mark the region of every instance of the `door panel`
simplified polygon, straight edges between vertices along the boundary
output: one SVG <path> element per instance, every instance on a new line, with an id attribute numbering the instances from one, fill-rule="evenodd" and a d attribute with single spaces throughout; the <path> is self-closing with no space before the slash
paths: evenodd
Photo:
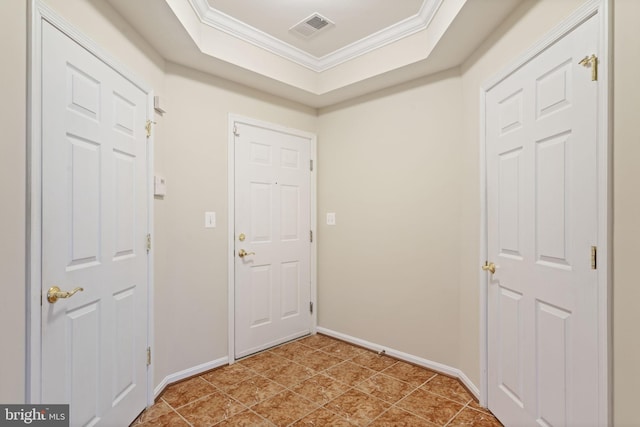
<path id="1" fill-rule="evenodd" d="M 67 378 L 63 379 L 64 383 L 56 386 L 72 386 L 67 391 L 67 403 L 74 405 L 70 409 L 71 422 L 78 425 L 86 425 L 99 420 L 99 401 L 95 397 L 100 395 L 101 380 L 100 375 L 100 329 L 99 325 L 102 315 L 99 304 L 93 303 L 71 310 L 66 313 L 67 330 L 69 335 L 67 346 L 64 352 L 70 360 L 71 368 Z M 66 400 L 59 400 L 61 404 Z"/>
<path id="2" fill-rule="evenodd" d="M 42 294 L 42 403 L 70 403 L 71 425 L 128 425 L 146 406 L 147 388 L 146 345 L 147 341 L 148 263 L 145 245 L 148 226 L 147 183 L 147 144 L 145 131 L 147 95 L 95 56 L 47 23 L 43 23 L 42 78 Z M 83 288 L 71 297 L 51 303 L 46 298 L 48 288 L 55 285 L 67 292 L 77 287 Z"/>
<path id="3" fill-rule="evenodd" d="M 311 315 L 309 311 L 311 278 L 310 273 L 311 244 L 309 237 L 311 220 L 310 203 L 310 139 L 275 130 L 243 123 L 236 123 L 235 154 L 235 328 L 235 357 L 239 358 L 291 339 L 308 334 L 311 330 Z M 249 253 L 244 258 L 238 255 L 241 249 Z M 240 234 L 245 236 L 244 241 L 239 238 Z"/>
<path id="4" fill-rule="evenodd" d="M 507 77 L 487 93 L 487 167 L 488 255 L 498 268 L 489 283 L 488 304 L 489 407 L 505 425 L 575 426 L 592 424 L 598 417 L 598 313 L 597 272 L 591 269 L 591 245 L 597 245 L 598 196 L 597 191 L 597 82 L 591 81 L 591 71 L 577 64 L 586 55 L 597 54 L 598 18 L 591 18 Z"/>
<path id="5" fill-rule="evenodd" d="M 291 317 L 300 315 L 301 304 L 300 297 L 300 289 L 303 285 L 300 281 L 300 264 L 297 260 L 290 262 L 284 262 L 281 266 L 282 288 L 281 319 L 285 319 Z"/>
<path id="6" fill-rule="evenodd" d="M 298 220 L 301 214 L 300 209 L 300 189 L 298 186 L 288 185 L 280 185 L 281 197 L 281 217 L 280 219 L 281 241 L 293 241 L 300 240 L 300 230 Z"/>
<path id="7" fill-rule="evenodd" d="M 523 170 L 522 161 L 522 147 L 518 147 L 499 155 L 499 170 L 498 174 L 499 184 L 499 221 L 500 255 L 515 259 L 522 259 L 521 243 L 523 239 L 521 235 L 522 231 L 520 222 L 521 212 L 521 198 Z"/>
<path id="8" fill-rule="evenodd" d="M 536 259 L 548 267 L 565 269 L 570 268 L 568 240 L 570 241 L 568 222 L 569 218 L 567 210 L 571 208 L 571 201 L 568 196 L 570 189 L 567 185 L 568 171 L 566 166 L 571 163 L 573 159 L 568 158 L 572 150 L 567 145 L 571 138 L 570 132 L 565 132 L 536 143 L 536 172 L 535 176 L 536 194 L 535 198 L 536 210 Z"/>
<path id="9" fill-rule="evenodd" d="M 517 404 L 522 405 L 524 390 L 524 379 L 522 374 L 523 358 L 524 351 L 523 347 L 522 302 L 522 294 L 510 290 L 501 286 L 499 297 L 499 323 L 500 349 L 498 367 L 498 384 L 501 390 L 506 394 Z"/>
<path id="10" fill-rule="evenodd" d="M 547 425 L 554 426 L 565 425 L 568 418 L 567 409 L 567 397 L 564 391 L 567 389 L 567 376 L 570 372 L 568 352 L 570 340 L 570 331 L 571 313 L 567 311 L 542 302 L 536 302 L 536 329 L 540 332 L 537 338 L 536 370 L 540 372 L 537 398 L 540 406 L 539 421 Z"/>
<path id="11" fill-rule="evenodd" d="M 251 308 L 252 306 L 250 327 L 255 327 L 272 323 L 272 305 L 273 283 L 271 265 L 250 267 L 250 286 Z"/>

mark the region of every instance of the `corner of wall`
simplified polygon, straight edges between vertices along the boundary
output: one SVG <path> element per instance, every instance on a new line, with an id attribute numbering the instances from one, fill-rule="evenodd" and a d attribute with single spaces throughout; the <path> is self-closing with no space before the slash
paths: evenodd
<path id="1" fill-rule="evenodd" d="M 3 102 L 0 106 L 0 129 L 2 129 L 2 143 L 0 143 L 0 195 L 2 199 L 2 219 L 0 226 L 0 280 L 4 297 L 0 311 L 0 324 L 8 326 L 3 329 L 3 344 L 0 353 L 0 377 L 2 381 L 0 388 L 0 403 L 23 403 L 27 400 L 25 394 L 26 372 L 26 267 L 26 222 L 26 126 L 27 13 L 27 1 L 6 1 L 0 3 L 0 16 L 4 17 L 0 30 L 0 49 L 3 55 L 3 65 L 0 69 L 0 91 L 3 95 Z"/>

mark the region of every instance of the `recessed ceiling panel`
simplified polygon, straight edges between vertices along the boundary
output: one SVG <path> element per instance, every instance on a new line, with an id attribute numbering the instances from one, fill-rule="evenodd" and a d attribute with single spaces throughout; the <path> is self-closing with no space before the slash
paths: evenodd
<path id="1" fill-rule="evenodd" d="M 366 37 L 418 14 L 425 0 L 403 0 L 399 1 L 381 0 L 273 0 L 269 1 L 257 0 L 207 0 L 210 7 L 308 53 L 316 57 L 320 58 Z M 291 32 L 290 28 L 316 13 L 328 18 L 335 26 L 311 38 L 303 38 Z"/>

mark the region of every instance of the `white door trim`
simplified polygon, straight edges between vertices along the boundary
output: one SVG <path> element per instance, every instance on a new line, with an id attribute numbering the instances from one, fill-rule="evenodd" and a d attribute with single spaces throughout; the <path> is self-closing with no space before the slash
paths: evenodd
<path id="1" fill-rule="evenodd" d="M 610 393 L 612 389 L 611 376 L 612 369 L 611 346 L 611 253 L 610 249 L 612 208 L 611 172 L 612 128 L 610 124 L 611 69 L 610 4 L 611 0 L 590 0 L 581 7 L 505 69 L 480 87 L 480 160 L 481 240 L 479 266 L 487 260 L 488 243 L 487 230 L 488 225 L 487 202 L 486 147 L 486 96 L 488 91 L 589 18 L 597 15 L 600 23 L 599 48 L 599 75 L 598 80 L 602 82 L 598 87 L 598 139 L 597 143 L 598 157 L 598 192 L 599 196 L 598 215 L 598 300 L 599 372 L 599 416 L 598 425 L 612 425 L 612 403 Z M 481 286 L 480 303 L 480 357 L 481 367 L 480 404 L 486 406 L 488 399 L 488 314 L 487 310 L 488 296 L 488 275 L 478 268 L 479 282 Z"/>
<path id="2" fill-rule="evenodd" d="M 317 138 L 315 134 L 286 127 L 230 113 L 228 123 L 228 263 L 228 359 L 230 365 L 235 362 L 235 236 L 235 150 L 234 123 L 242 123 L 310 139 L 310 157 L 313 163 L 313 170 L 311 174 L 310 202 L 311 228 L 314 236 L 311 245 L 310 258 L 310 274 L 311 284 L 310 297 L 314 308 L 311 318 L 310 332 L 315 334 L 317 327 L 317 202 Z"/>
<path id="3" fill-rule="evenodd" d="M 42 203 L 42 164 L 41 160 L 42 150 L 42 125 L 41 110 L 42 104 L 41 69 L 42 46 L 41 41 L 43 21 L 47 22 L 69 37 L 112 69 L 137 87 L 147 95 L 147 118 L 153 118 L 153 89 L 132 73 L 121 63 L 112 57 L 85 35 L 81 33 L 40 0 L 30 0 L 29 5 L 29 14 L 30 18 L 28 35 L 29 39 L 28 70 L 27 121 L 27 214 L 26 237 L 27 244 L 26 291 L 26 374 L 25 401 L 34 404 L 41 403 L 41 297 Z M 153 231 L 153 190 L 152 186 L 153 168 L 153 133 L 147 140 L 147 175 L 148 233 Z M 148 257 L 148 316 L 147 345 L 153 348 L 153 247 Z M 153 364 L 147 368 L 147 405 L 153 404 Z"/>

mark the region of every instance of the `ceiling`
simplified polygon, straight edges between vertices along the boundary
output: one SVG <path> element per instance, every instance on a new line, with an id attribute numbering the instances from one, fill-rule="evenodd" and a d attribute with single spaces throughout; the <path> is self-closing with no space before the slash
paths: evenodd
<path id="1" fill-rule="evenodd" d="M 314 57 L 319 58 L 366 38 L 372 34 L 379 32 L 418 15 L 422 6 L 433 2 L 421 0 L 308 0 L 304 1 L 294 0 L 275 2 L 260 0 L 239 1 L 235 0 L 208 0 L 207 5 L 213 9 L 294 47 L 306 52 Z M 302 37 L 289 29 L 315 13 L 319 13 L 333 23 L 310 37 Z"/>
<path id="2" fill-rule="evenodd" d="M 522 0 L 221 0 L 106 0 L 167 60 L 245 85 L 312 107 L 321 108 L 394 85 L 460 65 Z M 300 23 L 299 32 L 291 29 Z"/>

